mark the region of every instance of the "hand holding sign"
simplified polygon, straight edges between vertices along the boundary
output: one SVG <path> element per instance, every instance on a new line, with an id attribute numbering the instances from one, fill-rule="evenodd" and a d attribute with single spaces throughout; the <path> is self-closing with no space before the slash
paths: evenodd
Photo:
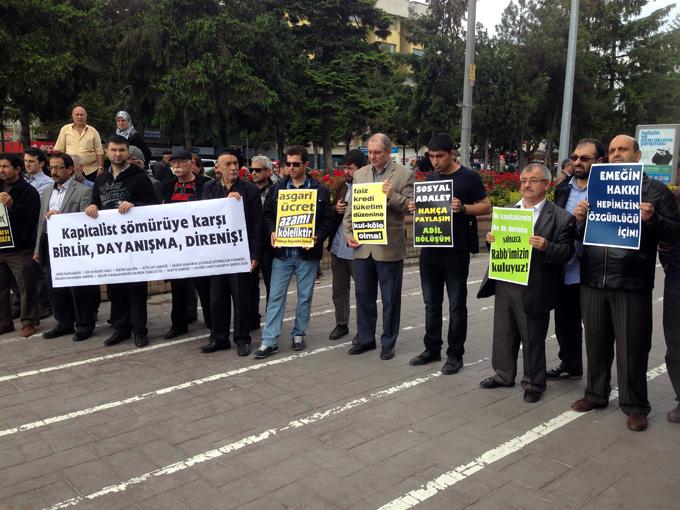
<path id="1" fill-rule="evenodd" d="M 13 204 L 13 200 L 9 194 L 9 193 L 4 192 L 0 192 L 0 203 L 4 204 L 7 208 L 11 208 L 12 204 Z"/>
<path id="2" fill-rule="evenodd" d="M 392 188 L 391 184 L 388 179 L 383 182 L 382 188 L 382 192 L 386 194 L 388 201 L 390 197 L 392 192 Z"/>
<path id="3" fill-rule="evenodd" d="M 652 203 L 642 202 L 640 204 L 641 221 L 646 222 L 650 220 L 654 213 L 654 207 Z"/>
<path id="4" fill-rule="evenodd" d="M 548 241 L 544 238 L 540 236 L 531 236 L 529 239 L 529 244 L 534 248 L 535 248 L 540 251 L 544 251 L 547 249 L 548 245 Z"/>
<path id="5" fill-rule="evenodd" d="M 454 197 L 451 202 L 452 212 L 454 213 L 458 213 L 462 211 L 463 205 L 461 200 L 455 197 Z"/>
<path id="6" fill-rule="evenodd" d="M 587 200 L 581 200 L 576 206 L 573 212 L 574 217 L 579 223 L 583 223 L 585 220 L 588 212 L 589 206 Z"/>

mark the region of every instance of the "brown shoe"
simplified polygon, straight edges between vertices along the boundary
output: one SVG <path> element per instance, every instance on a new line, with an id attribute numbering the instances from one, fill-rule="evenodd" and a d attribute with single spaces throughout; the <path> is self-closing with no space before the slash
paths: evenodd
<path id="1" fill-rule="evenodd" d="M 630 430 L 635 431 L 643 431 L 647 428 L 648 422 L 646 416 L 639 413 L 634 413 L 629 415 L 627 421 L 627 426 Z"/>
<path id="2" fill-rule="evenodd" d="M 23 325 L 20 332 L 20 336 L 25 337 L 23 338 L 29 337 L 36 333 L 36 331 L 35 327 L 31 324 L 26 324 L 24 325 Z"/>
<path id="3" fill-rule="evenodd" d="M 577 412 L 588 412 L 594 409 L 605 408 L 609 404 L 598 404 L 593 401 L 588 397 L 584 397 L 574 402 L 571 406 L 571 409 Z"/>
<path id="4" fill-rule="evenodd" d="M 680 405 L 679 403 L 676 407 L 667 413 L 667 418 L 669 422 L 674 423 L 680 423 Z"/>
<path id="5" fill-rule="evenodd" d="M 10 332 L 15 331 L 14 324 L 11 322 L 2 322 L 4 323 L 0 323 L 0 335 L 3 334 Z"/>

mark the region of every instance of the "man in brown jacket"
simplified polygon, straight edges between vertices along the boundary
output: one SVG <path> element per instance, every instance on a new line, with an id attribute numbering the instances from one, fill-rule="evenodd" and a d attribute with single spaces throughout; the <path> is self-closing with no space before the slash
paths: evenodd
<path id="1" fill-rule="evenodd" d="M 355 286 L 356 292 L 358 343 L 350 348 L 349 354 L 360 354 L 376 348 L 375 336 L 377 317 L 377 290 L 380 285 L 383 308 L 383 332 L 381 336 L 382 351 L 380 357 L 384 360 L 392 359 L 400 325 L 401 295 L 403 268 L 403 261 L 406 256 L 406 235 L 403 216 L 408 212 L 408 203 L 412 200 L 413 192 L 414 174 L 404 166 L 395 163 L 390 159 L 392 143 L 390 139 L 382 133 L 377 133 L 368 140 L 368 156 L 370 164 L 356 171 L 353 178 L 354 185 L 369 183 L 382 183 L 382 191 L 387 195 L 387 245 L 361 244 L 355 240 L 352 227 L 351 196 L 343 220 L 347 244 L 354 249 L 353 271 L 354 279 L 362 284 Z"/>

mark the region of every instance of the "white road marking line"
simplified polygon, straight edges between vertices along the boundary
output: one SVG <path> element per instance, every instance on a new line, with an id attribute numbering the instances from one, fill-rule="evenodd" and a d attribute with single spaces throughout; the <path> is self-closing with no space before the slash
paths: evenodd
<path id="1" fill-rule="evenodd" d="M 480 471 L 489 465 L 510 455 L 588 413 L 579 413 L 572 410 L 568 410 L 514 438 L 484 453 L 478 457 L 447 472 L 411 491 L 381 506 L 378 510 L 407 510 L 433 497 L 444 490 Z M 650 381 L 666 372 L 666 365 L 663 364 L 647 372 L 647 380 Z M 618 398 L 618 392 L 614 389 L 610 396 L 610 402 Z"/>
<path id="2" fill-rule="evenodd" d="M 324 411 L 320 411 L 299 419 L 290 421 L 286 426 L 272 428 L 243 438 L 216 449 L 210 450 L 183 460 L 143 474 L 118 484 L 108 486 L 90 494 L 82 495 L 58 503 L 46 508 L 50 510 L 57 510 L 74 506 L 86 500 L 90 501 L 109 494 L 122 492 L 133 486 L 144 482 L 150 479 L 182 471 L 199 464 L 221 457 L 250 445 L 258 443 L 277 436 L 282 433 L 296 430 L 368 403 L 426 383 L 441 376 L 442 372 L 438 371 L 427 375 L 407 381 L 383 390 L 372 393 L 365 397 L 356 398 L 341 405 L 333 407 Z M 484 358 L 477 361 L 464 364 L 470 366 L 489 360 Z"/>
<path id="3" fill-rule="evenodd" d="M 212 375 L 137 395 L 121 400 L 110 402 L 85 409 L 43 419 L 0 431 L 0 437 L 7 436 L 84 416 L 95 413 L 142 401 L 154 397 L 193 387 L 239 375 L 266 367 L 280 364 L 297 359 L 311 356 L 349 346 L 352 342 L 346 342 L 280 358 Z"/>
<path id="4" fill-rule="evenodd" d="M 155 344 L 145 348 L 139 349 L 138 348 L 114 354 L 101 356 L 54 366 L 30 370 L 8 375 L 0 376 L 0 383 L 21 378 L 59 370 L 66 369 L 121 357 L 142 353 L 184 343 L 195 340 L 210 337 L 209 333 L 159 344 Z M 312 312 L 309 316 L 314 317 L 335 313 L 335 309 L 325 309 L 320 311 Z M 402 297 L 407 297 L 421 295 L 423 291 L 416 291 L 402 294 Z M 287 322 L 294 321 L 295 316 L 283 318 L 283 322 Z M 479 311 L 485 311 L 494 307 L 484 307 Z M 355 309 L 357 305 L 352 305 L 351 308 Z M 382 303 L 379 298 L 376 303 Z M 264 322 L 261 322 L 261 327 L 264 327 Z"/>

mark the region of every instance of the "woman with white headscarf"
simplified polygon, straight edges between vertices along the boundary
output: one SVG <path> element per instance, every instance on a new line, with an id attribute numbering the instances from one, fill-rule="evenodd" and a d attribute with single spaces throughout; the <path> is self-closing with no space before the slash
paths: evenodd
<path id="1" fill-rule="evenodd" d="M 115 120 L 117 128 L 114 134 L 122 136 L 128 140 L 129 144 L 137 147 L 141 149 L 145 157 L 145 167 L 148 167 L 151 157 L 151 152 L 140 133 L 134 127 L 131 117 L 127 111 L 119 111 L 116 115 Z"/>

